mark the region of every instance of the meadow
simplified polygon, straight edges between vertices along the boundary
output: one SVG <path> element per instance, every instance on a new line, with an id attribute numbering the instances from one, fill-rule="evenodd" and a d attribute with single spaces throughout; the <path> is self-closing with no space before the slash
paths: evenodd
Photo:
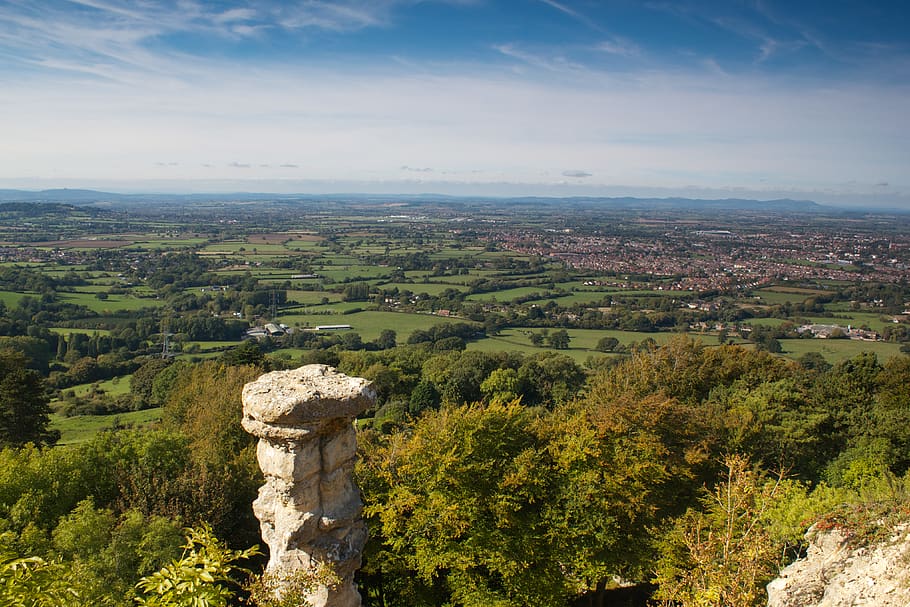
<path id="1" fill-rule="evenodd" d="M 154 408 L 139 411 L 110 415 L 101 415 L 66 417 L 55 415 L 51 415 L 50 429 L 60 431 L 61 438 L 57 445 L 72 445 L 87 441 L 100 432 L 106 430 L 125 427 L 148 427 L 160 421 L 161 417 L 161 408 Z"/>

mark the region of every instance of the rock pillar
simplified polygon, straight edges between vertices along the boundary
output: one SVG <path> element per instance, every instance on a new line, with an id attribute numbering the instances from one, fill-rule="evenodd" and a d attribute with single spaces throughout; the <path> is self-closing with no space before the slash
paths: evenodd
<path id="1" fill-rule="evenodd" d="M 359 491 L 352 479 L 356 448 L 356 435 L 352 420 L 375 402 L 375 393 L 366 379 L 345 376 L 325 365 L 313 364 L 293 370 L 270 372 L 243 388 L 243 428 L 258 437 L 257 456 L 266 481 L 253 505 L 254 513 L 260 521 L 262 538 L 270 548 L 269 573 L 282 576 L 299 571 L 314 571 L 322 564 L 329 565 L 341 581 L 336 586 L 319 588 L 307 599 L 316 607 L 359 607 L 362 601 L 353 581 L 354 572 L 360 565 L 367 532 L 361 516 L 362 506 Z"/>

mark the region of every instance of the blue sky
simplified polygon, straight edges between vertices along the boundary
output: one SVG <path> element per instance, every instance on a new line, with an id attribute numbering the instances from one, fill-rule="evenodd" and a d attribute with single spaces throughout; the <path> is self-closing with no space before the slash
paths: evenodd
<path id="1" fill-rule="evenodd" d="M 869 1 L 471 0 L 383 0 L 212 2 L 185 0 L 3 0 L 0 9 L 0 187 L 90 187 L 120 191 L 423 192 L 500 195 L 614 195 L 771 198 L 787 196 L 840 204 L 910 206 L 910 3 Z"/>

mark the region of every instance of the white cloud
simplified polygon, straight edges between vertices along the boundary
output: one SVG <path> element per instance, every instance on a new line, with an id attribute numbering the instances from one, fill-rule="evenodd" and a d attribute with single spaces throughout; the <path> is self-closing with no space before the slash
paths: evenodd
<path id="1" fill-rule="evenodd" d="M 213 16 L 213 20 L 217 23 L 229 23 L 241 21 L 247 21 L 255 18 L 257 14 L 255 10 L 248 8 L 233 8 L 217 14 Z"/>
<path id="2" fill-rule="evenodd" d="M 117 18 L 95 26 L 54 15 L 44 21 L 0 7 L 0 35 L 0 45 L 20 44 L 33 71 L 21 78 L 8 78 L 0 95 L 0 131 L 8 145 L 0 146 L 0 179 L 80 180 L 160 179 L 164 157 L 167 177 L 191 183 L 244 179 L 287 185 L 287 176 L 348 183 L 401 184 L 433 170 L 450 180 L 434 182 L 453 189 L 480 183 L 497 190 L 504 183 L 551 189 L 559 178 L 569 177 L 603 190 L 616 183 L 675 189 L 689 184 L 718 189 L 737 187 L 848 191 L 842 183 L 846 175 L 880 193 L 877 183 L 890 182 L 889 193 L 907 190 L 906 161 L 910 127 L 905 118 L 907 87 L 829 82 L 824 86 L 725 73 L 643 70 L 619 78 L 559 56 L 552 57 L 514 45 L 497 45 L 496 52 L 519 63 L 522 72 L 503 70 L 502 65 L 430 64 L 411 58 L 405 66 L 321 68 L 300 62 L 241 69 L 234 63 L 147 49 L 146 40 L 183 28 L 259 27 L 258 15 L 272 5 L 257 5 L 257 12 L 209 13 L 193 3 L 182 16 L 138 17 L 118 12 L 120 5 L 90 1 Z M 299 3 L 302 16 L 349 28 L 384 24 L 391 3 L 346 3 L 333 9 L 318 3 Z M 628 56 L 639 51 L 633 43 L 614 37 L 605 39 L 604 52 Z M 554 173 L 552 167 L 586 167 Z"/>

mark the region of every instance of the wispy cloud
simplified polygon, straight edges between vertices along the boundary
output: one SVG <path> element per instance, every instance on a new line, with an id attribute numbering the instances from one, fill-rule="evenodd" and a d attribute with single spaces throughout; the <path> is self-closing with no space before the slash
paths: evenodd
<path id="1" fill-rule="evenodd" d="M 188 50 L 160 43 L 171 36 L 189 34 L 204 38 L 240 39 L 258 37 L 270 29 L 293 31 L 312 29 L 346 32 L 389 24 L 395 8 L 407 4 L 409 0 L 299 0 L 295 2 L 265 2 L 251 6 L 214 9 L 211 5 L 190 0 L 147 0 L 143 2 L 120 0 L 69 0 L 69 3 L 0 3 L 0 55 L 5 54 L 22 67 L 62 70 L 122 82 L 132 82 L 129 72 L 137 70 L 164 76 L 185 73 L 186 67 L 193 64 Z"/>
<path id="2" fill-rule="evenodd" d="M 591 72 L 584 64 L 572 61 L 565 57 L 560 55 L 550 57 L 522 49 L 513 44 L 499 44 L 493 46 L 493 49 L 505 56 L 519 61 L 530 66 L 547 71 L 559 73 L 572 73 Z"/>
<path id="3" fill-rule="evenodd" d="M 576 18 L 581 18 L 582 16 L 576 11 L 559 2 L 557 2 L 554 0 L 540 0 L 541 2 L 554 8 L 563 13 Z"/>
<path id="4" fill-rule="evenodd" d="M 315 0 L 303 2 L 293 2 L 276 9 L 277 22 L 284 28 L 291 29 L 317 28 L 335 31 L 348 31 L 386 24 L 393 4 L 386 2 L 334 2 Z"/>
<path id="5" fill-rule="evenodd" d="M 712 20 L 715 25 L 748 40 L 754 41 L 758 45 L 756 63 L 762 63 L 783 52 L 790 52 L 798 50 L 806 46 L 806 41 L 801 39 L 782 40 L 767 33 L 763 28 L 739 18 L 720 16 Z"/>
<path id="6" fill-rule="evenodd" d="M 604 40 L 595 47 L 599 50 L 610 54 L 619 55 L 625 57 L 641 56 L 641 48 L 636 44 L 630 40 L 618 37 L 613 37 L 610 39 Z"/>
<path id="7" fill-rule="evenodd" d="M 631 40 L 601 28 L 591 32 L 568 20 L 569 39 L 557 40 L 518 36 L 494 46 L 485 38 L 471 39 L 470 60 L 456 53 L 445 62 L 400 48 L 401 63 L 389 59 L 377 70 L 375 54 L 358 54 L 356 30 L 395 27 L 401 12 L 418 0 L 360 0 L 235 3 L 179 1 L 80 0 L 79 4 L 0 1 L 0 134 L 17 146 L 0 146 L 0 180 L 23 174 L 63 179 L 85 176 L 143 179 L 266 180 L 285 183 L 304 173 L 328 180 L 396 183 L 431 182 L 552 184 L 558 180 L 578 188 L 630 182 L 670 188 L 689 183 L 710 187 L 762 185 L 814 188 L 851 175 L 882 194 L 906 190 L 907 90 L 904 81 L 776 77 L 772 70 L 794 42 L 815 48 L 794 29 L 761 20 L 759 31 L 728 36 L 706 14 L 698 17 L 696 26 L 755 54 L 742 70 L 716 47 L 698 46 L 682 61 L 662 62 L 668 50 L 646 38 Z M 595 4 L 537 0 L 544 19 L 582 20 L 576 5 L 594 11 Z M 307 53 L 315 29 L 350 55 L 325 61 Z M 900 57 L 901 48 L 886 43 L 849 47 L 860 58 Z M 259 37 L 275 34 L 302 52 L 267 55 Z M 260 53 L 239 69 L 236 58 L 252 47 Z M 724 57 L 722 69 L 711 57 Z M 200 44 L 180 46 L 189 38 Z"/>
<path id="8" fill-rule="evenodd" d="M 598 30 L 602 29 L 600 25 L 585 15 L 572 8 L 562 3 L 555 0 L 541 0 L 539 1 L 571 17 L 593 29 Z"/>
<path id="9" fill-rule="evenodd" d="M 233 8 L 218 14 L 213 15 L 212 20 L 217 23 L 228 23 L 253 20 L 257 17 L 257 13 L 254 9 L 248 8 Z"/>

